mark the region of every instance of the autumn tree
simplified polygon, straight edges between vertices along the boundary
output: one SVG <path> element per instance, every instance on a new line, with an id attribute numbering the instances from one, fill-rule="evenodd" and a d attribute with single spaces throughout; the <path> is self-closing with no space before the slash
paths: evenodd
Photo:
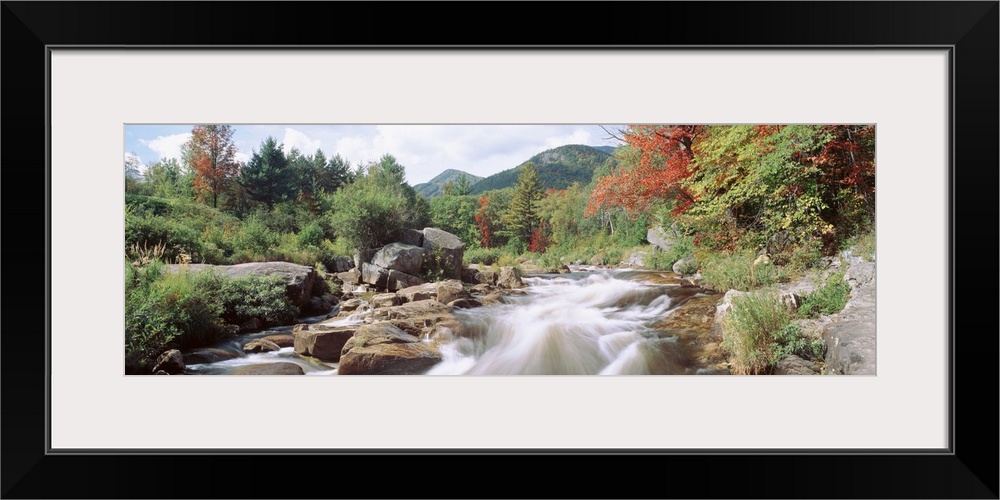
<path id="1" fill-rule="evenodd" d="M 249 162 L 240 170 L 239 184 L 244 188 L 251 199 L 266 204 L 269 208 L 278 202 L 294 199 L 296 193 L 294 171 L 289 165 L 289 161 L 281 147 L 273 137 L 268 137 L 262 141 L 259 151 L 254 151 Z M 299 156 L 298 152 L 293 150 L 291 155 L 297 162 Z"/>
<path id="2" fill-rule="evenodd" d="M 675 213 L 683 212 L 696 201 L 683 183 L 692 173 L 689 167 L 694 157 L 693 147 L 699 135 L 703 133 L 704 125 L 629 125 L 622 133 L 622 138 L 628 147 L 620 153 L 620 167 L 613 173 L 600 179 L 594 188 L 586 212 L 588 216 L 598 215 L 600 211 L 611 213 L 616 208 L 622 208 L 633 216 L 649 212 L 655 204 L 666 201 L 674 204 Z"/>
<path id="3" fill-rule="evenodd" d="M 234 179 L 239 172 L 240 166 L 236 158 L 237 149 L 233 140 L 234 129 L 228 125 L 198 125 L 193 128 L 191 137 L 183 147 L 183 156 L 185 161 L 194 172 L 194 187 L 196 195 L 203 199 L 207 197 L 211 198 L 213 207 L 217 207 L 220 195 L 227 193 L 231 187 Z"/>
<path id="4" fill-rule="evenodd" d="M 518 178 L 518 183 L 515 188 L 509 207 L 501 218 L 509 235 L 519 241 L 526 247 L 531 243 L 532 235 L 539 226 L 538 205 L 543 196 L 541 184 L 536 167 L 533 163 L 529 162 L 522 166 Z"/>

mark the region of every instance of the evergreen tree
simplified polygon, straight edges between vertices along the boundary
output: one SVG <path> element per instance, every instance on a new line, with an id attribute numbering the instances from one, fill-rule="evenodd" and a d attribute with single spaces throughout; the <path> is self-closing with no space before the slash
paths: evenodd
<path id="1" fill-rule="evenodd" d="M 522 166 L 510 206 L 501 218 L 509 235 L 522 243 L 527 247 L 530 243 L 533 231 L 539 227 L 538 205 L 543 196 L 541 184 L 536 167 L 533 163 L 529 162 Z"/>
<path id="2" fill-rule="evenodd" d="M 277 141 L 272 137 L 268 137 L 262 142 L 260 151 L 255 151 L 247 164 L 241 171 L 239 183 L 244 188 L 251 199 L 264 203 L 269 207 L 278 202 L 295 198 L 294 174 L 293 169 L 288 167 L 288 160 Z M 299 156 L 294 149 L 290 154 L 296 162 Z"/>

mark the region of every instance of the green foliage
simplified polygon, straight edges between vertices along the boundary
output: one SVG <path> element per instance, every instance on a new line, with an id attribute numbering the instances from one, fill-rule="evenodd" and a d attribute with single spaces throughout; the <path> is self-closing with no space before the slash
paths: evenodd
<path id="1" fill-rule="evenodd" d="M 517 184 L 512 197 L 510 205 L 501 217 L 507 232 L 512 240 L 516 240 L 526 248 L 531 241 L 532 234 L 539 225 L 538 205 L 543 196 L 537 170 L 533 164 L 529 162 L 521 166 Z"/>
<path id="2" fill-rule="evenodd" d="M 825 355 L 826 347 L 821 339 L 809 337 L 804 334 L 799 323 L 790 323 L 773 333 L 772 340 L 770 365 L 774 365 L 789 355 L 796 355 L 804 359 L 823 360 Z"/>
<path id="3" fill-rule="evenodd" d="M 430 205 L 405 182 L 405 169 L 391 155 L 385 155 L 379 162 L 364 166 L 354 182 L 339 189 L 331 198 L 330 220 L 333 230 L 348 244 L 356 249 L 378 247 L 390 242 L 391 236 L 397 230 L 408 227 L 425 227 L 430 220 Z"/>
<path id="4" fill-rule="evenodd" d="M 243 257 L 247 261 L 252 261 L 254 256 L 264 255 L 279 244 L 281 239 L 280 234 L 268 228 L 266 224 L 256 216 L 251 216 L 244 220 L 239 230 L 235 235 L 233 245 L 235 252 Z"/>
<path id="5" fill-rule="evenodd" d="M 701 271 L 704 284 L 714 290 L 723 291 L 731 289 L 748 291 L 772 285 L 778 282 L 782 276 L 780 270 L 770 263 L 753 264 L 756 258 L 754 252 L 746 250 L 727 255 L 723 254 L 709 254 L 700 259 L 702 263 Z"/>
<path id="6" fill-rule="evenodd" d="M 223 307 L 218 295 L 223 279 L 212 272 L 189 273 L 185 272 L 169 273 L 161 262 L 138 268 L 127 262 L 125 277 L 125 340 L 126 370 L 131 373 L 148 372 L 157 356 L 170 346 L 181 348 L 206 345 L 222 339 L 225 334 L 220 317 Z"/>
<path id="7" fill-rule="evenodd" d="M 745 295 L 733 297 L 732 308 L 726 316 L 723 323 L 723 339 L 720 346 L 728 354 L 732 372 L 738 374 L 760 374 L 767 373 L 773 364 L 776 355 L 773 350 L 776 332 L 783 330 L 790 322 L 789 315 L 774 293 L 755 292 Z"/>
<path id="8" fill-rule="evenodd" d="M 276 202 L 294 199 L 296 195 L 295 176 L 295 170 L 289 166 L 289 162 L 277 141 L 272 137 L 267 137 L 261 144 L 259 151 L 254 151 L 252 156 L 245 166 L 241 167 L 238 182 L 246 191 L 249 197 L 270 207 Z"/>
<path id="9" fill-rule="evenodd" d="M 465 264 L 476 264 L 491 265 L 498 261 L 502 254 L 500 249 L 469 248 L 465 250 L 463 254 L 463 259 Z"/>
<path id="10" fill-rule="evenodd" d="M 254 318 L 260 319 L 265 326 L 272 326 L 291 323 L 295 319 L 299 312 L 298 308 L 290 302 L 285 292 L 286 288 L 284 280 L 278 276 L 246 276 L 238 278 L 227 280 L 222 284 L 219 295 L 223 308 L 222 317 L 227 323 L 240 324 Z"/>
<path id="11" fill-rule="evenodd" d="M 421 277 L 424 281 L 431 282 L 441 281 L 447 278 L 445 271 L 442 265 L 445 261 L 443 252 L 439 247 L 430 252 L 425 252 L 422 260 Z"/>
<path id="12" fill-rule="evenodd" d="M 475 221 L 476 212 L 479 208 L 478 197 L 473 196 L 443 195 L 430 199 L 430 208 L 431 226 L 454 234 L 460 238 L 467 248 L 479 246 L 480 242 L 480 233 Z"/>
<path id="13" fill-rule="evenodd" d="M 297 242 L 300 247 L 305 247 L 312 246 L 319 247 L 324 239 L 325 234 L 324 230 L 319 221 L 312 221 L 304 227 L 302 229 L 297 236 Z"/>
<path id="14" fill-rule="evenodd" d="M 822 315 L 834 314 L 842 310 L 850 297 L 850 285 L 845 281 L 843 272 L 835 272 L 830 274 L 824 284 L 811 293 L 804 296 L 798 312 L 799 317 L 806 318 L 813 318 Z"/>

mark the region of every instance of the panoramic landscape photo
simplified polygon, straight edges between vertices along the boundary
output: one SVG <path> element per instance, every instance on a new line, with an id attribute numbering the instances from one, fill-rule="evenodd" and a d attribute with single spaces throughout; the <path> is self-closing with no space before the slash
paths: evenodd
<path id="1" fill-rule="evenodd" d="M 460 125 L 147 124 L 124 126 L 125 375 L 875 375 L 875 125 L 758 125 L 595 124 L 591 125 Z"/>

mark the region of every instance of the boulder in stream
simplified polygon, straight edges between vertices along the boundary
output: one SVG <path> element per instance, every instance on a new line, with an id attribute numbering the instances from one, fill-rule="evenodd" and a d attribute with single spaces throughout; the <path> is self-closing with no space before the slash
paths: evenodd
<path id="1" fill-rule="evenodd" d="M 181 352 L 176 349 L 172 349 L 163 353 L 157 358 L 156 363 L 151 372 L 156 372 L 161 370 L 166 372 L 169 374 L 175 374 L 183 372 L 185 368 L 184 358 Z"/>
<path id="2" fill-rule="evenodd" d="M 442 358 L 438 349 L 388 323 L 380 323 L 361 326 L 356 333 L 344 346 L 338 369 L 339 375 L 397 375 L 422 374 L 432 366 L 440 362 Z"/>
<path id="3" fill-rule="evenodd" d="M 273 363 L 264 363 L 241 366 L 235 369 L 230 373 L 233 375 L 303 375 L 304 371 L 298 364 L 289 362 L 277 362 Z"/>
<path id="4" fill-rule="evenodd" d="M 357 328 L 356 326 L 334 326 L 315 324 L 300 324 L 293 327 L 294 343 L 294 350 L 297 354 L 314 357 L 324 361 L 337 362 L 340 358 L 342 348 L 354 334 Z"/>

